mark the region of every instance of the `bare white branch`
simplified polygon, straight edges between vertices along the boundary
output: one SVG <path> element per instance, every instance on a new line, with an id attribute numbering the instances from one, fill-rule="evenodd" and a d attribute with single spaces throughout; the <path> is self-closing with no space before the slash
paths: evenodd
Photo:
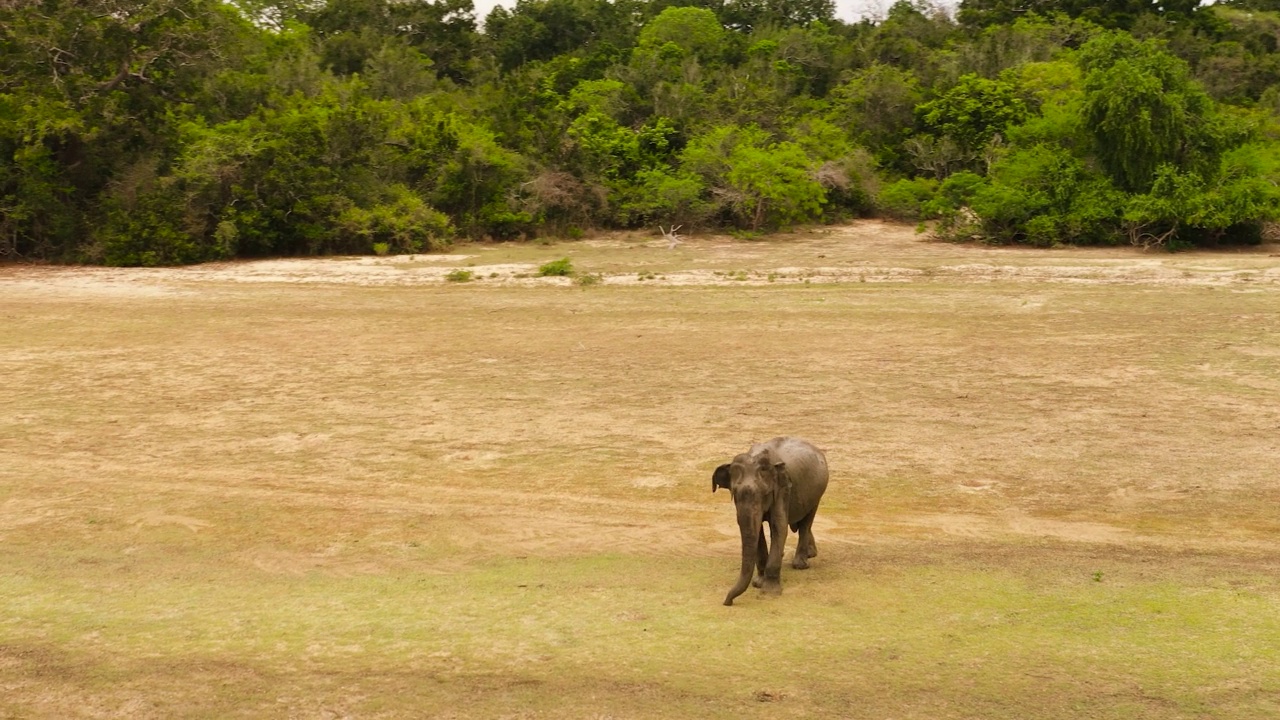
<path id="1" fill-rule="evenodd" d="M 660 231 L 668 242 L 668 249 L 670 250 L 674 249 L 683 242 L 683 239 L 678 236 L 677 232 L 683 225 L 674 225 L 668 229 L 663 229 L 662 226 L 658 226 Z"/>

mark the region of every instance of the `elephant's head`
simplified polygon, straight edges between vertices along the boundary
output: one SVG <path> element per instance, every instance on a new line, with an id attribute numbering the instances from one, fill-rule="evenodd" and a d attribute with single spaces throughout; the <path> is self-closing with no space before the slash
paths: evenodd
<path id="1" fill-rule="evenodd" d="M 791 483 L 786 471 L 785 463 L 776 459 L 768 449 L 756 455 L 745 453 L 737 455 L 731 463 L 721 465 L 713 472 L 712 483 L 713 493 L 720 488 L 729 489 L 734 497 L 735 504 L 741 509 L 744 504 L 754 508 L 758 521 L 763 521 L 764 513 L 769 510 L 780 492 L 785 492 Z"/>
<path id="2" fill-rule="evenodd" d="M 786 524 L 786 497 L 791 485 L 785 464 L 766 450 L 756 455 L 743 453 L 735 457 L 731 463 L 717 467 L 713 474 L 712 482 L 713 492 L 722 487 L 729 489 L 733 496 L 742 540 L 742 568 L 738 581 L 730 591 L 724 604 L 731 605 L 733 599 L 742 593 L 750 583 L 757 560 L 764 570 L 764 550 L 761 525 L 768 516 L 772 527 L 774 523 Z"/>

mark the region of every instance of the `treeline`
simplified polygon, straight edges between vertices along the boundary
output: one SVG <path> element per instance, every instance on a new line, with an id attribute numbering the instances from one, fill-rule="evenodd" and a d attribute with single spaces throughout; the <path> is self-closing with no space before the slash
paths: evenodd
<path id="1" fill-rule="evenodd" d="M 747 233 L 871 214 L 938 221 L 939 232 L 952 238 L 1039 245 L 1131 243 L 1166 246 L 1257 241 L 1264 222 L 1280 217 L 1280 0 L 1244 0 L 1200 8 L 1195 0 L 1084 2 L 977 0 L 964 2 L 955 18 L 935 8 L 902 0 L 878 20 L 847 24 L 834 18 L 831 0 L 523 0 L 478 22 L 469 0 L 0 0 L 0 258 L 138 265 L 175 264 L 244 256 L 426 251 L 461 237 L 503 239 L 575 235 L 591 228 L 677 224 Z"/>

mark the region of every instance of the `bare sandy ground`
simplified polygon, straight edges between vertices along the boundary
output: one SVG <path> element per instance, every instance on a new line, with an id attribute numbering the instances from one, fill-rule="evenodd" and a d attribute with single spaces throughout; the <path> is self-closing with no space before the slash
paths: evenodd
<path id="1" fill-rule="evenodd" d="M 600 285 L 664 288 L 880 284 L 958 287 L 996 285 L 1026 289 L 982 296 L 983 311 L 1035 316 L 1054 303 L 1052 286 L 1209 289 L 1270 295 L 1280 289 L 1280 254 L 1275 246 L 1182 254 L 1152 253 L 1130 248 L 1032 250 L 933 242 L 907 225 L 862 221 L 756 243 L 724 237 L 693 237 L 671 250 L 663 239 L 632 233 L 553 245 L 471 245 L 440 255 L 259 260 L 162 269 L 12 266 L 0 268 L 0 296 L 29 300 L 184 301 L 201 305 L 245 297 L 237 288 L 434 288 L 463 285 L 445 280 L 447 273 L 465 267 L 477 277 L 469 286 L 512 289 L 574 285 L 574 278 L 535 276 L 540 263 L 564 255 L 572 258 L 579 273 L 595 274 Z M 858 528 L 821 516 L 817 524 L 833 542 L 862 543 L 878 536 L 924 532 L 971 539 L 1016 535 L 1102 543 L 1136 543 L 1182 547 L 1230 546 L 1280 549 L 1276 538 L 1252 532 L 1160 533 L 1129 524 L 1044 517 L 1016 508 L 968 512 L 932 508 L 922 512 L 894 508 L 892 512 L 864 511 Z M 616 499 L 565 492 L 441 488 L 432 505 L 455 503 L 475 516 L 477 538 L 502 539 L 512 552 L 579 551 L 598 545 L 599 514 L 626 509 L 636 491 L 662 494 L 683 481 L 668 472 L 627 477 L 627 497 Z M 509 443 L 528 437 L 528 418 L 496 419 L 488 401 L 473 408 L 461 403 L 450 410 L 452 443 L 433 445 L 441 462 L 472 472 L 507 472 L 515 456 Z M 694 541 L 696 525 L 687 520 L 708 508 L 688 503 L 655 502 L 645 523 L 614 523 L 608 535 L 618 546 L 647 545 L 724 554 L 736 545 L 736 527 L 728 515 L 709 523 L 720 540 L 710 545 Z M 931 446 L 919 461 L 936 473 L 955 474 L 954 489 L 975 507 L 1011 492 L 1028 492 L 1004 479 L 966 473 L 962 467 L 975 465 L 973 454 L 947 459 L 953 448 Z M 280 458 L 333 451 L 335 432 L 299 431 L 240 439 L 229 444 Z M 1151 372 L 1134 366 L 1094 368 L 1086 377 L 1070 365 L 1042 379 L 1103 392 L 1152 380 Z M 1109 506 L 1138 509 L 1151 500 L 1186 508 L 1196 493 L 1157 481 L 1148 487 L 1105 488 Z M 481 352 L 467 359 L 474 389 L 499 404 L 533 396 L 530 389 L 487 385 L 482 379 L 510 365 L 501 353 Z M 195 532 L 209 524 L 196 518 L 154 510 L 131 516 L 135 525 L 175 524 Z M 37 521 L 38 507 L 11 500 L 0 513 L 0 530 Z M 1232 370 L 1205 368 L 1201 374 L 1280 393 L 1275 376 L 1238 378 Z M 103 377 L 131 370 L 128 352 L 95 353 L 96 372 Z M 510 295 L 490 308 L 464 311 L 489 315 L 509 309 L 537 311 L 542 298 Z M 572 363 L 602 350 L 586 333 L 570 342 L 568 363 L 560 371 L 573 375 Z M 1233 344 L 1234 354 L 1272 363 L 1280 350 L 1265 342 Z M 682 473 L 697 473 L 717 444 L 700 444 L 683 452 Z M 598 517 L 579 520 L 548 518 L 547 506 L 582 505 Z M 939 412 L 926 411 L 912 432 L 965 412 L 953 403 Z M 18 344 L 3 356 L 9 364 L 50 357 L 49 350 L 29 351 Z M 641 410 L 627 418 L 630 433 L 651 433 L 656 419 Z M 474 506 L 481 497 L 497 502 L 519 496 L 517 505 L 486 516 Z M 215 491 L 272 497 L 284 489 L 221 487 Z M 1274 420 L 1276 406 L 1239 407 L 1264 424 Z M 573 423 L 617 423 L 617 413 L 577 415 Z M 919 453 L 910 439 L 894 438 L 885 451 Z M 944 382 L 958 399 L 969 398 L 964 377 Z M 374 507 L 414 505 L 410 498 L 368 500 Z M 610 332 L 625 332 L 626 322 L 645 327 L 644 315 L 635 315 Z M 837 355 L 857 350 L 856 341 L 831 347 Z M 511 524 L 512 514 L 540 521 Z M 1082 355 L 1077 362 L 1094 363 L 1098 358 Z M 65 351 L 74 359 L 86 351 Z M 1022 422 L 1037 423 L 1034 413 Z"/>
<path id="2" fill-rule="evenodd" d="M 555 246 L 575 258 L 578 271 L 597 274 L 602 284 L 691 286 L 790 283 L 912 282 L 937 279 L 964 282 L 1012 281 L 1062 283 L 1220 286 L 1280 283 L 1280 246 L 1265 246 L 1222 252 L 1167 253 L 1126 248 L 1066 248 L 1046 250 L 950 244 L 932 241 L 909 226 L 868 220 L 834 228 L 822 228 L 774 242 L 745 242 L 722 236 L 691 237 L 672 250 L 665 240 L 632 232 Z M 512 255 L 530 254 L 527 246 L 467 245 L 447 254 L 376 257 L 338 257 L 244 261 L 160 269 L 0 267 L 0 277 L 13 287 L 32 292 L 110 295 L 154 295 L 179 292 L 210 283 L 273 283 L 349 285 L 367 287 L 409 287 L 445 283 L 447 274 L 461 268 L 472 271 L 477 281 L 503 285 L 571 285 L 573 278 L 536 276 L 540 262 L 510 261 Z M 619 255 L 646 273 L 618 270 Z"/>

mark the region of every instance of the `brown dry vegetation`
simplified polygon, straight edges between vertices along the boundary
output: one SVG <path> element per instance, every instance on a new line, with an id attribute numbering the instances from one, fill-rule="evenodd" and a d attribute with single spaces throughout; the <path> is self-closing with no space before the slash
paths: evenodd
<path id="1" fill-rule="evenodd" d="M 672 251 L 657 237 L 620 236 L 560 245 L 462 247 L 451 256 L 275 261 L 160 270 L 0 268 L 0 717 L 573 717 L 1144 718 L 1256 718 L 1280 715 L 1280 262 L 1273 249 L 1161 256 L 1127 249 L 1035 251 L 929 244 L 900 226 L 867 223 L 756 242 L 693 238 Z M 805 573 L 784 568 L 782 597 L 748 592 L 731 609 L 719 605 L 737 570 L 737 538 L 729 498 L 709 492 L 711 469 L 753 441 L 784 433 L 806 436 L 827 449 L 834 478 L 815 527 L 820 554 Z M 580 289 L 569 279 L 531 277 L 538 264 L 566 255 L 604 282 Z M 444 274 L 468 266 L 480 281 L 450 284 Z"/>

